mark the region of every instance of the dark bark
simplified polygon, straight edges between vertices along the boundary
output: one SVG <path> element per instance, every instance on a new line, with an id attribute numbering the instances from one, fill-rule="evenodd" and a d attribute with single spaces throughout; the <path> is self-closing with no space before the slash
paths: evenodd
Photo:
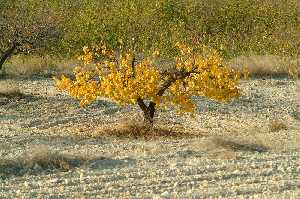
<path id="1" fill-rule="evenodd" d="M 17 46 L 15 43 L 12 47 L 3 52 L 3 53 L 0 58 L 0 70 L 2 70 L 3 65 L 8 58 L 12 55 L 13 55 L 14 51 L 16 50 Z"/>
<path id="2" fill-rule="evenodd" d="M 153 122 L 155 111 L 156 103 L 152 101 L 150 102 L 148 106 L 145 103 L 142 98 L 138 98 L 137 101 L 137 102 L 139 106 L 142 110 L 144 114 L 144 119 L 145 125 L 152 127 L 153 126 Z M 167 89 L 177 80 L 183 79 L 194 73 L 198 73 L 195 71 L 188 72 L 184 71 L 176 71 L 170 74 L 170 78 L 165 81 L 161 86 L 156 95 L 158 96 L 162 96 Z"/>
<path id="3" fill-rule="evenodd" d="M 153 120 L 155 112 L 155 103 L 151 102 L 150 102 L 148 106 L 145 103 L 140 97 L 139 99 L 138 97 L 137 102 L 139 106 L 142 110 L 144 114 L 144 121 L 145 125 L 152 127 L 153 125 Z"/>
<path id="4" fill-rule="evenodd" d="M 176 72 L 171 73 L 169 79 L 166 80 L 162 85 L 157 94 L 157 96 L 162 96 L 167 89 L 177 80 L 181 80 L 189 76 L 194 73 L 199 73 L 195 71 L 188 72 L 186 71 L 174 71 Z"/>

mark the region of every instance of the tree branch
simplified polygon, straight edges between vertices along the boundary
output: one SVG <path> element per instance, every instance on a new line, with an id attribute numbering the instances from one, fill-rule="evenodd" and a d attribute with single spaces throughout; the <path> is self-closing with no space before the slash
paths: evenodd
<path id="1" fill-rule="evenodd" d="M 143 99 L 139 98 L 138 97 L 137 102 L 139 106 L 142 110 L 144 114 L 144 122 L 146 122 L 146 124 L 151 126 L 153 125 L 153 121 L 155 110 L 155 105 L 157 105 L 153 102 L 150 102 L 148 107 L 144 102 Z"/>
<path id="2" fill-rule="evenodd" d="M 134 64 L 136 60 L 135 55 L 133 55 L 133 58 L 131 64 L 132 69 L 133 73 L 133 77 L 135 77 L 135 65 Z"/>
<path id="3" fill-rule="evenodd" d="M 35 43 L 27 39 L 23 39 L 22 42 L 23 43 L 27 43 L 31 45 L 35 45 L 33 44 Z"/>
<path id="4" fill-rule="evenodd" d="M 12 55 L 16 48 L 16 44 L 14 43 L 12 47 L 8 49 L 1 55 L 0 60 L 0 70 L 1 70 L 4 63 L 8 58 Z"/>
<path id="5" fill-rule="evenodd" d="M 143 112 L 147 111 L 147 107 L 143 100 L 144 99 L 138 98 L 137 101 L 138 104 L 143 111 Z"/>
<path id="6" fill-rule="evenodd" d="M 170 78 L 165 81 L 162 85 L 157 93 L 157 96 L 162 96 L 164 93 L 172 84 L 173 83 L 177 80 L 180 80 L 185 78 L 191 75 L 192 74 L 200 73 L 196 71 L 192 71 L 188 72 L 183 70 L 181 71 L 176 70 L 176 71 L 170 74 Z"/>

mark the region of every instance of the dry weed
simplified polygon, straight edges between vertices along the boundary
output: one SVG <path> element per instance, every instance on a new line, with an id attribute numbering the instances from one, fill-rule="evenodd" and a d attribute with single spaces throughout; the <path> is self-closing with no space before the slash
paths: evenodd
<path id="1" fill-rule="evenodd" d="M 191 141 L 189 145 L 187 147 L 192 150 L 195 151 L 204 151 L 207 156 L 208 157 L 212 159 L 238 159 L 239 157 L 238 153 L 236 153 L 240 151 L 253 152 L 258 152 L 260 153 L 268 151 L 271 149 L 259 140 L 257 139 L 232 136 L 220 137 L 222 136 L 210 136 L 203 139 Z"/>
<path id="2" fill-rule="evenodd" d="M 270 132 L 274 132 L 282 130 L 286 130 L 287 128 L 287 126 L 281 121 L 277 119 L 273 120 L 272 120 L 269 125 L 269 128 Z"/>
<path id="3" fill-rule="evenodd" d="M 241 68 L 245 67 L 248 69 L 250 77 L 261 76 L 271 76 L 275 77 L 284 75 L 290 77 L 294 79 L 297 79 L 300 74 L 300 59 L 298 58 L 287 58 L 271 55 L 253 55 L 249 56 L 241 56 L 233 59 L 229 61 L 229 65 L 234 68 Z"/>
<path id="4" fill-rule="evenodd" d="M 157 125 L 152 128 L 145 126 L 143 122 L 125 118 L 125 119 L 115 122 L 104 125 L 92 131 L 94 132 L 92 136 L 96 137 L 101 136 L 110 136 L 123 137 L 136 138 L 149 139 L 163 137 L 183 137 L 188 136 L 186 137 L 198 136 L 190 132 L 186 132 L 182 129 L 184 128 L 177 127 L 173 128 L 165 124 L 164 126 L 159 126 Z"/>
<path id="5" fill-rule="evenodd" d="M 259 143 L 252 142 L 248 142 L 243 140 L 233 140 L 225 139 L 220 137 L 216 137 L 213 141 L 216 147 L 221 147 L 229 150 L 236 151 L 241 151 L 260 152 L 266 152 L 268 149 L 269 148 Z"/>
<path id="6" fill-rule="evenodd" d="M 250 76 L 275 76 L 287 75 L 292 78 L 295 79 L 299 78 L 300 72 L 300 58 L 286 58 L 278 56 L 272 55 L 251 55 L 249 56 L 242 56 L 234 58 L 228 61 L 230 66 L 234 68 L 239 68 L 246 67 L 249 71 Z M 65 74 L 72 74 L 74 66 L 78 65 L 80 61 L 73 59 L 65 59 L 61 60 L 47 56 L 42 57 L 38 56 L 15 56 L 6 64 L 4 68 L 6 74 L 13 75 L 22 75 L 29 76 L 38 74 L 42 74 L 47 75 L 51 73 L 53 75 L 64 73 Z M 166 68 L 170 65 L 170 61 L 166 59 L 158 61 L 158 65 L 162 66 Z M 93 66 L 86 66 L 90 68 L 93 68 Z"/>
<path id="7" fill-rule="evenodd" d="M 254 138 L 248 138 L 250 137 L 245 138 L 233 136 L 222 137 L 220 136 L 211 136 L 200 140 L 197 140 L 197 142 L 191 142 L 189 146 L 191 149 L 196 150 L 201 150 L 205 151 L 209 153 L 224 152 L 232 154 L 232 152 L 239 151 L 265 152 L 270 149 L 263 143 L 259 140 Z"/>
<path id="8" fill-rule="evenodd" d="M 63 73 L 66 74 L 72 74 L 74 67 L 75 66 L 79 64 L 79 61 L 74 59 L 62 59 L 54 58 L 50 56 L 46 56 L 40 57 L 42 56 L 24 55 L 18 55 L 20 56 L 15 56 L 8 62 L 4 65 L 5 74 L 18 76 L 19 75 L 23 76 L 44 75 L 48 76 L 49 75 L 54 75 Z"/>
<path id="9" fill-rule="evenodd" d="M 15 85 L 11 83 L 5 82 L 6 83 L 1 83 L 0 86 L 0 97 L 3 97 L 11 99 L 11 98 L 15 99 L 19 99 L 24 98 L 25 95 L 21 92 L 20 88 Z"/>
<path id="10" fill-rule="evenodd" d="M 25 160 L 25 162 L 29 167 L 33 167 L 37 165 L 43 169 L 51 169 L 49 170 L 56 169 L 66 171 L 70 170 L 78 166 L 84 162 L 84 159 L 80 157 L 74 157 L 70 155 L 63 154 L 56 152 L 51 151 L 51 150 L 46 148 L 42 149 L 43 150 L 37 148 L 31 155 L 27 157 L 29 159 Z"/>
<path id="11" fill-rule="evenodd" d="M 30 155 L 24 154 L 20 157 L 12 160 L 2 159 L 0 162 L 0 176 L 5 175 L 3 176 L 18 175 L 22 175 L 26 173 L 32 174 L 36 174 L 45 171 L 57 170 L 64 171 L 68 171 L 83 164 L 86 160 L 81 157 L 77 157 L 69 155 L 61 154 L 57 152 L 54 152 L 47 148 L 39 147 L 30 151 Z"/>
<path id="12" fill-rule="evenodd" d="M 5 73 L 11 75 L 22 75 L 29 76 L 35 74 L 39 74 L 46 70 L 48 68 L 50 68 L 51 63 L 50 59 L 49 59 L 45 57 L 33 56 L 28 56 L 20 55 L 18 56 L 14 56 L 4 67 Z"/>

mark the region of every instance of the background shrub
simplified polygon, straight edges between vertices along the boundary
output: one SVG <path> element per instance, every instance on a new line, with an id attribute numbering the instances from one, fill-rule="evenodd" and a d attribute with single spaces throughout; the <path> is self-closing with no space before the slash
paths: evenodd
<path id="1" fill-rule="evenodd" d="M 202 0 L 116 0 L 109 1 L 101 0 L 72 0 L 44 2 L 39 0 L 24 0 L 27 2 L 19 1 L 13 1 L 23 6 L 16 6 L 18 13 L 22 13 L 19 9 L 28 10 L 37 8 L 41 14 L 44 9 L 51 10 L 51 14 L 59 24 L 55 24 L 59 35 L 54 42 L 49 42 L 44 46 L 43 51 L 39 50 L 31 51 L 32 54 L 50 55 L 66 59 L 73 58 L 79 54 L 83 46 L 92 45 L 101 41 L 109 45 L 109 47 L 116 50 L 120 45 L 124 48 L 138 51 L 146 55 L 155 50 L 159 50 L 163 59 L 174 57 L 177 52 L 174 46 L 177 41 L 181 41 L 192 46 L 199 43 L 214 49 L 226 59 L 231 59 L 239 56 L 260 55 L 274 55 L 291 59 L 299 59 L 300 51 L 300 4 L 298 0 L 214 0 L 210 1 Z M 1 5 L 8 5 L 11 0 L 1 0 Z M 34 21 L 34 15 L 27 20 Z M 1 8 L 0 15 L 5 14 Z"/>
<path id="2" fill-rule="evenodd" d="M 299 1 L 295 0 L 284 1 L 280 0 L 215 0 L 211 1 L 197 0 L 158 0 L 154 1 L 148 0 L 134 0 L 128 1 L 124 0 L 104 1 L 93 1 L 72 2 L 73 19 L 66 24 L 68 32 L 65 38 L 65 42 L 72 46 L 80 47 L 89 44 L 102 40 L 108 43 L 113 47 L 117 47 L 121 43 L 128 48 L 133 48 L 146 51 L 155 49 L 162 51 L 163 55 L 168 56 L 173 56 L 175 52 L 174 47 L 175 42 L 180 41 L 187 43 L 195 43 L 199 42 L 214 48 L 228 58 L 243 54 L 274 54 L 288 56 L 295 55 L 299 56 L 300 52 L 298 46 L 300 46 L 300 8 Z"/>

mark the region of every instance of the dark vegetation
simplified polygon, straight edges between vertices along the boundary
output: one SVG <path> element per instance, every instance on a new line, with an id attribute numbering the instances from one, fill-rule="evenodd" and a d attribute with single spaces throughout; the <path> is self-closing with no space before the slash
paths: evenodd
<path id="1" fill-rule="evenodd" d="M 217 50 L 224 58 L 232 58 L 241 55 L 257 54 L 261 55 L 268 54 L 289 57 L 300 57 L 300 4 L 298 0 L 215 0 L 211 1 L 197 0 L 133 0 L 129 1 L 119 0 L 110 1 L 100 0 L 69 0 L 61 1 L 55 0 L 51 1 L 31 0 L 0 0 L 0 70 L 14 54 L 31 54 L 41 56 L 50 56 L 54 59 L 62 58 L 69 59 L 77 55 L 84 45 L 91 45 L 102 41 L 114 48 L 122 47 L 128 49 L 132 49 L 146 54 L 155 50 L 159 50 L 163 57 L 173 57 L 176 52 L 174 45 L 178 40 L 193 45 L 202 44 Z"/>
<path id="2" fill-rule="evenodd" d="M 33 53 L 40 53 L 38 54 L 47 53 L 42 51 L 46 49 L 50 52 L 56 43 L 59 42 L 63 35 L 59 30 L 59 26 L 61 22 L 59 19 L 59 13 L 55 11 L 53 5 L 47 2 L 37 1 L 25 1 L 13 0 L 7 1 L 1 1 L 0 8 L 0 50 L 1 54 L 0 59 L 0 70 L 7 59 L 14 55 L 22 53 L 28 54 Z"/>

